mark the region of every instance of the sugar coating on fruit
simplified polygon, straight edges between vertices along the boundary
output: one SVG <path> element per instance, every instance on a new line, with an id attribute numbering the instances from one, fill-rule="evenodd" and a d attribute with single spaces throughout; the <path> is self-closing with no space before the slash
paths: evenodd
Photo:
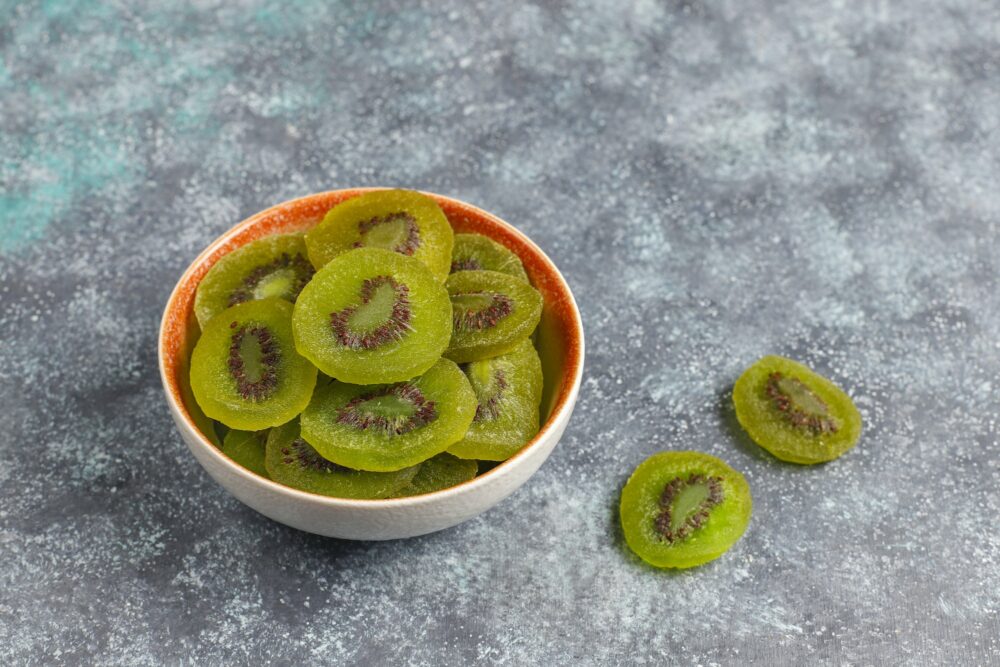
<path id="1" fill-rule="evenodd" d="M 655 528 L 666 542 L 673 543 L 685 539 L 708 521 L 712 509 L 724 501 L 723 478 L 698 474 L 692 474 L 686 478 L 675 477 L 666 484 L 659 500 L 660 512 L 655 519 Z"/>
<path id="2" fill-rule="evenodd" d="M 389 276 L 384 275 L 364 280 L 359 293 L 360 304 L 331 313 L 330 318 L 330 325 L 336 339 L 342 346 L 356 350 L 361 349 L 366 350 L 376 348 L 388 342 L 401 339 L 410 328 L 412 314 L 408 287 Z"/>
<path id="3" fill-rule="evenodd" d="M 337 421 L 363 431 L 374 430 L 390 435 L 401 435 L 426 425 L 434 421 L 438 415 L 435 401 L 429 399 L 414 385 L 407 383 L 401 383 L 357 396 L 349 401 L 338 410 Z"/>
<path id="4" fill-rule="evenodd" d="M 306 470 L 325 472 L 346 472 L 350 470 L 324 458 L 308 443 L 302 437 L 297 437 L 289 443 L 281 448 L 282 462 L 289 465 L 295 464 Z"/>
<path id="5" fill-rule="evenodd" d="M 274 338 L 267 328 L 259 325 L 240 325 L 235 321 L 230 324 L 230 328 L 236 329 L 232 335 L 229 349 L 228 366 L 230 374 L 237 384 L 239 394 L 246 400 L 262 400 L 270 396 L 277 387 L 277 367 L 280 360 L 280 350 Z"/>
<path id="6" fill-rule="evenodd" d="M 352 245 L 356 248 L 363 247 L 378 247 L 388 249 L 406 255 L 413 255 L 420 246 L 420 233 L 414 216 L 405 211 L 400 211 L 381 216 L 377 216 L 358 222 L 358 231 L 361 238 Z"/>
<path id="7" fill-rule="evenodd" d="M 799 380 L 776 371 L 769 374 L 765 387 L 765 391 L 772 404 L 791 425 L 814 434 L 835 433 L 839 430 L 839 423 L 830 414 L 829 406 L 804 383 Z"/>
<path id="8" fill-rule="evenodd" d="M 255 267 L 245 276 L 240 284 L 229 296 L 228 303 L 230 307 L 247 301 L 272 297 L 281 297 L 293 301 L 312 277 L 315 270 L 311 263 L 300 254 L 291 255 L 283 252 L 279 257 L 268 263 Z"/>
<path id="9" fill-rule="evenodd" d="M 513 301 L 507 294 L 485 291 L 451 294 L 451 300 L 453 308 L 453 325 L 456 331 L 466 332 L 471 331 L 480 331 L 494 327 L 504 318 L 511 314 L 514 308 Z"/>

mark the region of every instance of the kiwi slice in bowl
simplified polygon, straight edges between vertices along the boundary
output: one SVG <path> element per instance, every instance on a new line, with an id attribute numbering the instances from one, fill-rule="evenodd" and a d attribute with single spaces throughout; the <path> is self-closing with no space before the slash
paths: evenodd
<path id="1" fill-rule="evenodd" d="M 446 284 L 452 307 L 452 337 L 444 356 L 459 363 L 463 363 L 485 359 L 507 353 L 532 334 L 539 322 L 542 309 L 542 298 L 538 291 L 528 283 L 508 275 L 494 271 L 461 271 L 450 276 Z"/>
<path id="2" fill-rule="evenodd" d="M 451 273 L 473 270 L 489 270 L 507 274 L 526 282 L 530 281 L 519 258 L 509 249 L 497 242 L 481 234 L 469 233 L 455 234 L 451 265 Z"/>
<path id="3" fill-rule="evenodd" d="M 344 201 L 330 209 L 324 218 L 306 237 L 309 258 L 317 269 L 323 267 L 335 257 L 354 248 L 369 247 L 380 248 L 415 258 L 427 266 L 433 275 L 443 282 L 449 273 L 454 239 L 452 228 L 441 208 L 433 198 L 418 192 L 403 190 L 386 190 L 367 193 Z"/>
<path id="4" fill-rule="evenodd" d="M 446 289 L 421 262 L 409 257 L 379 248 L 361 248 L 341 254 L 322 268 L 300 294 L 294 308 L 293 327 L 296 347 L 325 374 L 342 381 L 357 384 L 378 384 L 408 380 L 425 372 L 438 360 L 447 346 L 451 333 L 451 306 Z"/>
<path id="5" fill-rule="evenodd" d="M 316 380 L 316 368 L 296 351 L 292 334 L 292 304 L 282 299 L 272 298 L 245 302 L 225 310 L 208 323 L 191 356 L 190 382 L 196 401 L 206 415 L 233 429 L 258 431 L 285 423 L 301 412 L 309 402 Z"/>
<path id="6" fill-rule="evenodd" d="M 312 277 L 314 268 L 308 259 L 304 237 L 300 233 L 265 237 L 254 241 L 225 255 L 216 262 L 199 283 L 195 296 L 194 311 L 202 328 L 217 314 L 230 307 L 247 301 L 275 297 L 294 302 L 302 289 Z"/>
<path id="7" fill-rule="evenodd" d="M 834 384 L 802 364 L 780 356 L 769 355 L 758 360 L 743 373 L 734 385 L 733 398 L 738 421 L 754 442 L 781 460 L 801 464 L 814 464 L 834 460 L 857 445 L 862 429 L 862 418 L 850 397 Z"/>
<path id="8" fill-rule="evenodd" d="M 226 434 L 222 444 L 222 452 L 242 466 L 253 472 L 266 478 L 269 477 L 265 465 L 265 446 L 269 431 L 265 430 L 259 431 L 245 431 L 233 429 Z"/>
<path id="9" fill-rule="evenodd" d="M 420 495 L 452 487 L 474 478 L 478 471 L 477 461 L 458 458 L 447 453 L 442 453 L 420 464 L 418 472 L 410 482 L 396 493 L 396 497 L 404 497 Z"/>
<path id="10" fill-rule="evenodd" d="M 301 437 L 299 421 L 295 420 L 271 430 L 267 439 L 265 459 L 267 471 L 273 480 L 290 487 L 327 496 L 352 499 L 378 499 L 393 496 L 413 479 L 419 469 L 418 465 L 391 472 L 372 472 L 349 469 L 326 460 L 307 442 Z"/>
<path id="11" fill-rule="evenodd" d="M 353 385 L 335 381 L 318 389 L 301 417 L 302 436 L 326 459 L 347 467 L 361 470 L 392 471 L 414 465 L 442 452 L 463 437 L 473 419 L 477 404 L 473 389 L 457 364 L 442 358 L 421 376 L 405 382 L 371 386 Z"/>
<path id="12" fill-rule="evenodd" d="M 449 448 L 448 452 L 462 458 L 499 461 L 505 460 L 514 454 L 537 434 L 539 427 L 539 410 L 543 381 L 540 359 L 530 339 L 525 339 L 509 353 L 489 359 L 464 364 L 463 368 L 476 395 L 478 404 L 474 419 L 463 439 Z"/>
<path id="13" fill-rule="evenodd" d="M 660 452 L 648 458 L 637 467 L 623 488 L 620 505 L 620 517 L 626 542 L 632 550 L 646 562 L 659 568 L 689 568 L 714 560 L 730 549 L 745 532 L 751 516 L 752 501 L 748 484 L 744 476 L 716 457 L 697 452 Z"/>

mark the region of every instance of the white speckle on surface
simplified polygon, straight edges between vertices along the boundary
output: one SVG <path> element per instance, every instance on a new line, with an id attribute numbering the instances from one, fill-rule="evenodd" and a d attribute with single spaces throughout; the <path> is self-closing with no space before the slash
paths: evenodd
<path id="1" fill-rule="evenodd" d="M 639 2 L 584 0 L 544 3 L 309 3 L 296 11 L 262 0 L 206 1 L 183 7 L 156 3 L 15 3 L 0 29 L 0 639 L 2 664 L 525 664 L 1000 664 L 1000 418 L 996 391 L 1000 374 L 1000 165 L 994 152 L 1000 130 L 1000 7 L 985 1 L 887 3 Z M 335 187 L 394 184 L 440 192 L 478 204 L 517 225 L 554 259 L 576 293 L 587 331 L 588 357 L 577 412 L 552 458 L 524 488 L 491 512 L 444 533 L 393 543 L 351 543 L 307 535 L 273 523 L 238 503 L 202 473 L 177 436 L 161 395 L 154 351 L 160 311 L 177 277 L 207 243 L 247 215 L 291 197 Z M 617 519 L 619 489 L 640 460 L 662 449 L 694 449 L 720 456 L 748 476 L 756 505 L 748 534 L 721 559 L 689 572 L 655 572 L 625 549 Z M 749 442 L 735 423 L 729 391 L 743 367 L 768 352 L 793 356 L 833 379 L 853 396 L 866 422 L 861 444 L 840 460 L 811 469 L 781 464 Z"/>

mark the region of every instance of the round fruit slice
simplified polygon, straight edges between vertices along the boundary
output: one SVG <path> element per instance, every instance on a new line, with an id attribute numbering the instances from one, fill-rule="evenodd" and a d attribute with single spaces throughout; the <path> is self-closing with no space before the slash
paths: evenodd
<path id="1" fill-rule="evenodd" d="M 287 486 L 314 493 L 335 497 L 355 499 L 378 499 L 392 496 L 409 483 L 417 473 L 420 466 L 414 466 L 392 472 L 373 472 L 354 470 L 335 464 L 325 459 L 299 435 L 299 424 L 297 420 L 271 430 L 266 446 L 266 468 L 273 480 Z"/>
<path id="2" fill-rule="evenodd" d="M 356 384 L 375 384 L 408 380 L 428 370 L 440 357 L 447 346 L 451 331 L 451 307 L 446 290 L 421 263 L 414 259 L 382 249 L 364 248 L 341 254 L 319 271 L 299 296 L 294 309 L 293 326 L 297 349 L 324 373 L 339 380 Z"/>
<path id="3" fill-rule="evenodd" d="M 752 440 L 781 460 L 802 464 L 812 464 L 834 460 L 856 445 L 862 429 L 861 416 L 850 397 L 834 384 L 801 364 L 780 356 L 765 356 L 747 369 L 735 383 L 733 397 L 737 418 Z"/>
<path id="4" fill-rule="evenodd" d="M 446 284 L 452 307 L 452 337 L 445 356 L 459 363 L 485 359 L 507 353 L 532 334 L 540 319 L 542 307 L 542 297 L 531 285 L 506 274 L 493 271 L 463 271 L 451 275 Z"/>
<path id="5" fill-rule="evenodd" d="M 301 417 L 302 436 L 325 458 L 341 465 L 362 470 L 393 471 L 422 462 L 443 451 L 463 437 L 476 411 L 475 395 L 465 376 L 454 362 L 442 359 L 422 376 L 402 383 L 373 386 L 361 386 L 335 382 L 318 389 Z"/>
<path id="6" fill-rule="evenodd" d="M 206 415 L 234 429 L 247 430 L 260 430 L 285 423 L 300 413 L 309 402 L 316 380 L 316 368 L 298 354 L 293 343 L 291 320 L 293 305 L 281 299 L 273 298 L 246 302 L 225 310 L 209 322 L 192 353 L 190 380 L 195 399 Z"/>
<path id="7" fill-rule="evenodd" d="M 424 263 L 438 279 L 444 281 L 449 271 L 454 240 L 452 229 L 446 217 L 434 199 L 417 192 L 402 190 L 388 190 L 367 193 L 345 201 L 332 208 L 318 225 L 307 234 L 306 241 L 310 260 L 319 269 L 340 254 L 354 248 L 367 247 L 381 248 L 414 258 Z"/>
<path id="8" fill-rule="evenodd" d="M 396 493 L 396 497 L 403 497 L 420 495 L 452 487 L 472 479 L 476 476 L 478 469 L 477 461 L 461 459 L 446 453 L 442 453 L 422 463 L 419 470 L 411 482 Z"/>
<path id="9" fill-rule="evenodd" d="M 247 301 L 275 297 L 294 302 L 299 293 L 315 272 L 307 257 L 305 242 L 301 234 L 271 236 L 256 240 L 220 258 L 199 283 L 195 296 L 194 311 L 202 328 L 217 314 L 230 307 Z"/>
<path id="10" fill-rule="evenodd" d="M 733 546 L 746 530 L 752 512 L 752 501 L 748 484 L 744 476 L 716 457 L 696 452 L 660 452 L 648 458 L 636 468 L 621 493 L 620 516 L 626 541 L 631 549 L 649 564 L 663 568 L 689 568 L 716 559 Z"/>
<path id="11" fill-rule="evenodd" d="M 451 263 L 451 273 L 473 270 L 489 270 L 507 274 L 526 282 L 530 282 L 519 258 L 511 250 L 487 237 L 479 234 L 456 234 Z"/>
<path id="12" fill-rule="evenodd" d="M 244 431 L 232 429 L 228 432 L 223 440 L 222 451 L 237 463 L 251 471 L 266 478 L 269 476 L 265 467 L 265 445 L 269 431 Z"/>
<path id="13" fill-rule="evenodd" d="M 506 460 L 532 439 L 539 429 L 539 408 L 543 383 L 541 363 L 530 339 L 525 339 L 509 353 L 486 360 L 468 363 L 462 367 L 477 397 L 478 406 L 473 421 L 463 439 L 449 448 L 448 452 L 462 458 L 499 461 Z"/>

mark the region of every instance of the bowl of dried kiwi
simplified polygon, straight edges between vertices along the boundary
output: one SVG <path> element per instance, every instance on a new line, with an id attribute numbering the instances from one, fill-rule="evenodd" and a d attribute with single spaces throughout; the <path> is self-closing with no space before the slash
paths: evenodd
<path id="1" fill-rule="evenodd" d="M 580 315 L 567 283 L 553 263 L 530 239 L 496 216 L 452 198 L 405 190 L 366 188 L 324 192 L 285 202 L 247 218 L 215 241 L 184 272 L 166 304 L 159 336 L 159 365 L 167 403 L 183 440 L 207 473 L 243 503 L 274 520 L 312 533 L 350 539 L 398 539 L 449 528 L 490 508 L 521 487 L 549 456 L 568 424 L 580 386 L 585 346 Z"/>

